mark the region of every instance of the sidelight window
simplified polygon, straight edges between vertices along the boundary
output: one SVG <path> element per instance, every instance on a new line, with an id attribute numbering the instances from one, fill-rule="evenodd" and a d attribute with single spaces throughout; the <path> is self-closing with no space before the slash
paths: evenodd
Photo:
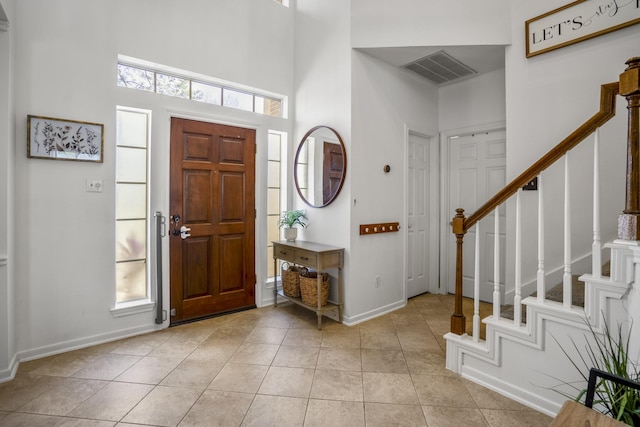
<path id="1" fill-rule="evenodd" d="M 148 185 L 149 167 L 148 154 L 151 111 L 118 107 L 116 119 L 116 186 L 115 190 L 116 198 L 115 228 L 116 232 L 116 304 L 122 304 L 149 301 L 148 244 Z"/>
<path id="2" fill-rule="evenodd" d="M 287 163 L 283 157 L 286 152 L 286 134 L 269 130 L 268 139 L 268 159 L 267 200 L 267 255 L 268 279 L 272 279 L 277 274 L 274 270 L 273 261 L 273 246 L 272 242 L 279 240 L 279 215 L 286 205 L 284 198 L 284 194 L 281 190 L 287 186 L 284 183 L 285 178 L 282 165 Z"/>

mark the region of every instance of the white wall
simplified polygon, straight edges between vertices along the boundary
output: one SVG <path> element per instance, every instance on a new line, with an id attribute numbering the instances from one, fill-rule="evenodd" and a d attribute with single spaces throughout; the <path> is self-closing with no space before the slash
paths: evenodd
<path id="1" fill-rule="evenodd" d="M 469 128 L 490 123 L 505 121 L 506 116 L 505 69 L 499 69 L 473 78 L 439 88 L 439 131 L 444 132 L 464 128 Z"/>
<path id="2" fill-rule="evenodd" d="M 310 208 L 299 197 L 294 188 L 290 189 L 292 200 L 291 207 L 306 210 L 309 221 L 308 228 L 299 231 L 299 239 L 345 248 L 345 263 L 343 278 L 349 293 L 350 246 L 349 231 L 351 226 L 349 215 L 350 188 L 353 177 L 352 166 L 352 150 L 353 146 L 351 124 L 351 90 L 349 30 L 349 4 L 342 0 L 330 0 L 319 2 L 312 0 L 297 0 L 294 5 L 295 9 L 295 38 L 294 58 L 295 98 L 294 129 L 291 147 L 292 151 L 290 158 L 294 159 L 295 151 L 301 139 L 308 130 L 317 125 L 326 125 L 336 130 L 342 138 L 346 148 L 346 180 L 340 193 L 330 206 L 322 208 Z M 337 273 L 332 270 L 333 282 Z M 290 169 L 292 174 L 293 165 L 291 161 Z M 338 296 L 332 293 L 332 298 Z"/>
<path id="3" fill-rule="evenodd" d="M 508 26 L 510 5 L 509 0 L 489 0 L 480 2 L 472 0 L 459 0 L 455 2 L 444 0 L 404 0 L 394 1 L 392 6 L 386 0 L 352 0 L 352 42 L 354 47 L 419 46 L 485 45 L 503 45 L 509 43 L 510 37 Z"/>
<path id="4" fill-rule="evenodd" d="M 506 51 L 507 171 L 507 180 L 513 179 L 552 147 L 553 147 L 599 110 L 600 84 L 617 81 L 627 59 L 640 54 L 637 41 L 640 34 L 640 26 L 637 25 L 527 59 L 525 55 L 524 21 L 565 5 L 563 0 L 542 3 L 519 1 L 512 4 L 512 44 Z M 601 170 L 602 240 L 606 243 L 617 236 L 617 216 L 624 208 L 624 187 L 626 130 L 626 104 L 619 99 L 617 116 L 601 129 Z M 592 158 L 593 137 L 571 152 L 572 212 L 572 258 L 576 260 L 584 256 L 590 249 L 591 240 Z M 553 222 L 545 227 L 546 243 L 545 266 L 548 272 L 561 267 L 562 261 L 562 235 L 563 165 L 558 165 L 548 171 L 545 177 L 545 216 Z M 533 280 L 536 267 L 535 245 L 528 245 L 529 262 L 523 266 L 523 282 Z M 523 227 L 523 242 L 535 242 L 536 225 Z M 523 208 L 531 207 L 536 210 L 537 194 L 528 191 L 523 200 Z M 535 224 L 536 219 L 526 215 L 524 224 Z M 508 249 L 507 254 L 513 254 L 514 250 Z M 512 267 L 512 263 L 508 258 L 507 265 Z M 507 284 L 513 282 L 508 275 Z M 513 231 L 512 222 L 508 230 Z"/>
<path id="5" fill-rule="evenodd" d="M 270 0 L 241 0 L 232 2 L 148 0 L 132 2 L 126 0 L 85 2 L 73 0 L 46 1 L 27 0 L 16 2 L 15 47 L 20 54 L 15 58 L 16 92 L 21 95 L 15 99 L 16 149 L 16 228 L 19 232 L 16 247 L 17 352 L 24 359 L 154 328 L 154 312 L 116 318 L 109 311 L 114 305 L 114 158 L 115 108 L 119 105 L 149 109 L 153 112 L 151 152 L 151 211 L 168 212 L 169 116 L 178 115 L 255 127 L 257 131 L 257 201 L 258 215 L 256 243 L 259 296 L 266 276 L 266 231 L 264 225 L 266 201 L 266 147 L 268 129 L 290 132 L 288 121 L 244 112 L 115 87 L 117 54 L 122 54 L 292 96 L 293 12 Z M 101 123 L 105 125 L 104 164 L 26 159 L 26 114 L 31 114 Z M 103 179 L 104 193 L 89 193 L 85 190 L 86 179 Z M 168 277 L 168 239 L 164 239 L 166 277 Z M 165 288 L 165 309 L 169 309 L 169 293 Z"/>
<path id="6" fill-rule="evenodd" d="M 435 85 L 409 72 L 389 65 L 355 49 L 352 55 L 353 130 L 352 155 L 351 246 L 351 266 L 349 288 L 350 301 L 348 314 L 353 322 L 405 305 L 405 237 L 404 227 L 400 232 L 359 236 L 359 224 L 383 222 L 400 222 L 401 227 L 406 226 L 406 138 L 408 129 L 437 138 L 438 116 L 438 91 Z M 391 173 L 385 174 L 382 167 L 387 164 L 391 166 Z M 380 287 L 375 287 L 375 277 L 380 275 Z"/>
<path id="7" fill-rule="evenodd" d="M 13 76 L 11 66 L 15 51 L 13 47 L 14 34 L 11 25 L 14 20 L 15 0 L 1 0 L 0 5 L 0 17 L 5 18 L 10 22 L 6 32 L 0 31 L 0 56 L 4 59 L 0 64 L 0 121 L 0 182 L 0 379 L 12 375 L 10 367 L 15 354 L 15 312 L 14 249 L 14 165 L 15 147 L 13 143 L 15 128 L 13 120 L 14 106 Z"/>

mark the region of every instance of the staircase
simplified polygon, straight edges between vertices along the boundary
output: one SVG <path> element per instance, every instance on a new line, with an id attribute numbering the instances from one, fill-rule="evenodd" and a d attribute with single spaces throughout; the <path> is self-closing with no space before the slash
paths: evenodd
<path id="1" fill-rule="evenodd" d="M 460 208 L 451 222 L 456 241 L 456 297 L 450 332 L 445 337 L 447 344 L 447 368 L 471 380 L 551 416 L 555 416 L 566 399 L 565 394 L 575 396 L 586 384 L 571 360 L 581 360 L 576 348 L 582 348 L 591 335 L 590 326 L 598 333 L 606 321 L 608 325 L 640 323 L 640 291 L 633 286 L 636 275 L 640 278 L 640 58 L 631 58 L 618 82 L 602 85 L 600 110 L 575 131 L 467 218 Z M 504 293 L 500 288 L 499 268 L 497 261 L 494 267 L 493 314 L 481 321 L 479 314 L 479 269 L 481 254 L 479 242 L 475 242 L 475 269 L 473 327 L 471 336 L 465 332 L 466 317 L 462 310 L 463 252 L 464 235 L 473 227 L 479 227 L 480 220 L 497 210 L 506 202 L 515 204 L 513 242 L 515 263 L 513 301 L 511 315 L 501 310 Z M 625 208 L 618 219 L 618 239 L 603 246 L 600 240 L 600 198 L 598 129 L 614 116 L 617 95 L 623 95 L 628 103 L 627 175 Z M 570 204 L 569 151 L 594 133 L 593 230 L 585 231 L 593 235 L 590 259 L 590 274 L 577 275 L 572 272 Z M 545 271 L 543 172 L 560 160 L 564 160 L 564 245 L 559 296 L 554 296 L 555 291 L 547 290 L 546 282 L 552 274 Z M 522 186 L 537 177 L 539 181 L 537 270 L 534 295 L 523 297 L 522 274 L 522 221 L 521 200 Z M 497 219 L 494 226 L 494 261 L 499 259 L 499 227 Z M 629 347 L 640 355 L 640 334 L 635 334 L 638 338 Z M 583 282 L 583 297 L 573 290 Z"/>

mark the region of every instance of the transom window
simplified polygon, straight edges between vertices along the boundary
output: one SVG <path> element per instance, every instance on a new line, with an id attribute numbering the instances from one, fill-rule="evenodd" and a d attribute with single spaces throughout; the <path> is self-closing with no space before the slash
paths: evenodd
<path id="1" fill-rule="evenodd" d="M 276 117 L 284 117 L 283 104 L 283 99 L 273 96 L 269 96 L 238 87 L 222 84 L 211 79 L 210 81 L 203 78 L 195 78 L 187 76 L 187 71 L 182 75 L 178 72 L 170 73 L 157 69 L 127 63 L 119 60 L 117 68 L 117 86 L 156 93 L 216 105 L 243 110 Z"/>

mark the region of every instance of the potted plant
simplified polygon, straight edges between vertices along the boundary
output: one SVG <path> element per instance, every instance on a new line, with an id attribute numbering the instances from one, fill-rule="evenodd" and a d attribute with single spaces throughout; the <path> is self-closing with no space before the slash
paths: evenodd
<path id="1" fill-rule="evenodd" d="M 572 347 L 576 350 L 577 358 L 570 356 L 568 351 L 553 337 L 574 367 L 578 370 L 584 381 L 589 382 L 590 367 L 609 374 L 615 377 L 634 382 L 640 382 L 640 369 L 629 353 L 629 341 L 631 337 L 631 326 L 628 327 L 628 331 L 625 335 L 622 324 L 618 324 L 617 329 L 611 330 L 605 319 L 601 334 L 587 321 L 589 332 L 584 338 L 591 337 L 592 341 L 585 339 L 584 348 L 571 338 Z M 620 383 L 601 378 L 595 384 L 593 403 L 598 404 L 599 411 L 629 425 L 640 426 L 640 391 Z M 578 387 L 573 383 L 563 382 L 562 383 L 572 388 L 578 393 L 574 396 L 561 391 L 560 393 L 580 403 L 587 395 L 587 389 Z"/>
<path id="2" fill-rule="evenodd" d="M 289 211 L 283 211 L 280 217 L 279 224 L 280 228 L 284 228 L 284 236 L 287 241 L 293 242 L 297 237 L 297 228 L 294 228 L 295 225 L 298 225 L 305 229 L 307 225 L 305 221 L 307 218 L 305 212 L 302 210 L 291 210 Z"/>

